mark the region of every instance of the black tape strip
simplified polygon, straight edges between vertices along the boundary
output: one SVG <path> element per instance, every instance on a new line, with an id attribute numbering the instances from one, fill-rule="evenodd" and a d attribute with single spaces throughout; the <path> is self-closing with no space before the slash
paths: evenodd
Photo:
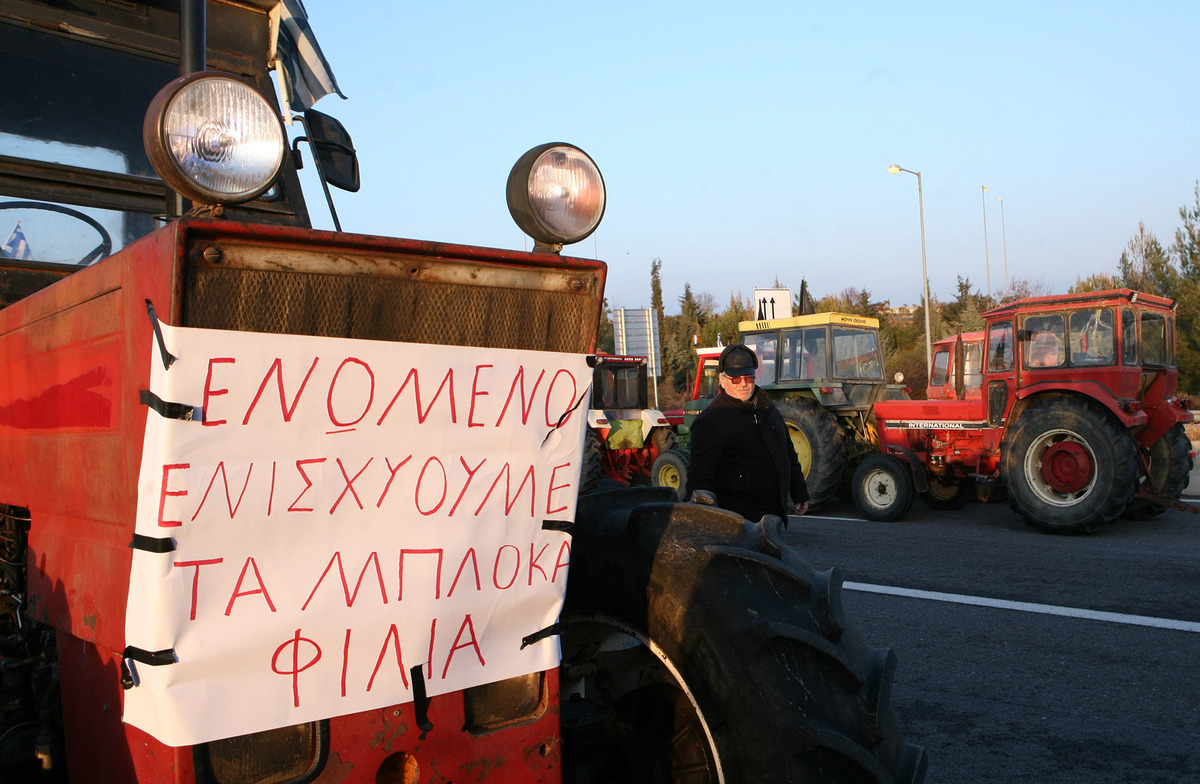
<path id="1" fill-rule="evenodd" d="M 542 445 L 544 446 L 554 431 L 563 426 L 568 417 L 580 406 L 584 399 L 588 397 L 591 391 L 591 385 L 589 385 L 573 406 L 562 415 L 551 430 L 547 434 L 543 440 Z"/>
<path id="2" fill-rule="evenodd" d="M 189 405 L 164 401 L 150 390 L 140 390 L 140 402 L 156 411 L 165 418 L 176 419 L 186 421 L 203 421 L 202 409 Z"/>
<path id="3" fill-rule="evenodd" d="M 556 429 L 562 426 L 569 416 L 580 406 L 583 401 L 591 392 L 591 386 L 589 385 L 580 396 L 579 398 L 571 408 L 563 414 L 555 425 Z"/>
<path id="4" fill-rule="evenodd" d="M 162 666 L 177 663 L 177 658 L 174 649 L 168 649 L 157 651 L 149 651 L 131 646 L 127 646 L 122 655 L 122 659 L 128 659 L 151 666 Z"/>
<path id="5" fill-rule="evenodd" d="M 162 333 L 160 323 L 153 305 L 148 298 L 145 302 L 148 314 L 149 315 L 165 369 L 169 369 L 177 358 L 166 349 L 165 342 Z"/>
<path id="6" fill-rule="evenodd" d="M 412 686 L 415 718 L 421 733 L 418 740 L 424 740 L 434 726 L 428 715 L 430 700 L 427 696 L 426 687 L 423 672 L 423 665 L 416 665 L 409 670 L 412 680 Z"/>
<path id="7" fill-rule="evenodd" d="M 552 636 L 560 635 L 561 625 L 557 623 L 552 625 L 536 632 L 523 638 L 521 648 L 523 649 L 535 643 Z"/>
<path id="8" fill-rule="evenodd" d="M 542 530 L 560 531 L 569 534 L 573 534 L 575 523 L 571 521 L 543 520 L 542 526 Z"/>
<path id="9" fill-rule="evenodd" d="M 158 538 L 137 534 L 135 533 L 129 546 L 134 549 L 152 553 L 165 553 L 174 551 L 176 548 L 176 542 L 170 537 L 164 538 Z"/>

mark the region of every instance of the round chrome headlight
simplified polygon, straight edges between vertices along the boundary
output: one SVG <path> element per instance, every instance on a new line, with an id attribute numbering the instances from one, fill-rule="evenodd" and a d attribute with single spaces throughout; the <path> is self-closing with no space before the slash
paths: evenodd
<path id="1" fill-rule="evenodd" d="M 171 188 L 193 201 L 208 204 L 229 204 L 247 201 L 268 190 L 280 172 L 287 143 L 281 120 L 268 99 L 252 85 L 228 74 L 209 71 L 184 75 L 165 86 L 152 101 L 143 124 L 144 142 L 151 164 Z"/>
<path id="2" fill-rule="evenodd" d="M 606 199 L 603 179 L 597 166 L 587 154 L 572 145 L 557 143 L 539 145 L 525 153 L 512 168 L 507 183 L 507 200 L 511 215 L 523 231 L 539 243 L 551 246 L 575 243 L 589 236 L 598 226 L 603 216 Z"/>

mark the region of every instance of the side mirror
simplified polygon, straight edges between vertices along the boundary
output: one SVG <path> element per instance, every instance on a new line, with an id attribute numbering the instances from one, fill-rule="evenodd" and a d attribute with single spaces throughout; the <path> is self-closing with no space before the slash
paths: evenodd
<path id="1" fill-rule="evenodd" d="M 318 164 L 319 169 L 328 184 L 350 192 L 357 192 L 360 187 L 359 167 L 355 149 L 350 136 L 341 123 L 332 117 L 315 110 L 310 109 L 304 113 L 304 121 L 309 136 L 308 140 Z"/>

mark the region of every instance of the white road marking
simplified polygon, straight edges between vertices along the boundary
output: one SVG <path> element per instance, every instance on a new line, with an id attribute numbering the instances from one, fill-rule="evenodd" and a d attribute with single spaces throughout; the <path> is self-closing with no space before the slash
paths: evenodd
<path id="1" fill-rule="evenodd" d="M 853 582 L 844 582 L 844 587 L 849 590 L 1003 609 L 1108 622 L 1200 633 L 1200 623 L 1178 620 L 1100 611 L 955 594 Z"/>

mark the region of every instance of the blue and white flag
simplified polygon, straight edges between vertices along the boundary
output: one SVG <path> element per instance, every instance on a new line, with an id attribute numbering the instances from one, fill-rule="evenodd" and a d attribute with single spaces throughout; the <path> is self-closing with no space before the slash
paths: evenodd
<path id="1" fill-rule="evenodd" d="M 32 256 L 28 243 L 22 230 L 18 222 L 4 245 L 0 249 L 0 254 L 7 258 L 19 260 L 30 260 Z"/>
<path id="2" fill-rule="evenodd" d="M 310 27 L 305 9 L 301 0 L 282 0 L 272 13 L 278 19 L 275 44 L 276 66 L 282 76 L 287 99 L 293 111 L 301 113 L 310 108 L 324 96 L 335 93 L 345 98 L 338 86 L 329 64 L 322 52 Z"/>

